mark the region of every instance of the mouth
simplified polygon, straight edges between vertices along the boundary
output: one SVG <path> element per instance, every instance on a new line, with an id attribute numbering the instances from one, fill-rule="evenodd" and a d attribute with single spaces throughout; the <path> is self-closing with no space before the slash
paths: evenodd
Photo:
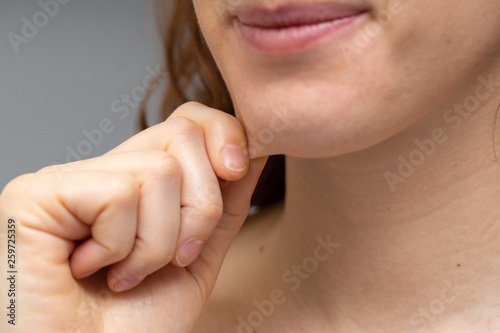
<path id="1" fill-rule="evenodd" d="M 255 50 L 266 53 L 280 53 L 300 51 L 317 45 L 327 37 L 334 37 L 339 38 L 349 30 L 353 30 L 355 26 L 368 16 L 368 9 L 342 4 L 311 4 L 280 7 L 275 9 L 251 8 L 243 8 L 236 10 L 234 20 L 236 30 L 240 38 L 246 45 Z"/>

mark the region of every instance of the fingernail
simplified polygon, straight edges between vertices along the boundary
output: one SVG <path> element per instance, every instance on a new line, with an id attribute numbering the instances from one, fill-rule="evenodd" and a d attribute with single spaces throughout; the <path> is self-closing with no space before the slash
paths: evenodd
<path id="1" fill-rule="evenodd" d="M 201 251 L 202 247 L 204 246 L 205 242 L 204 240 L 198 240 L 193 240 L 189 241 L 180 247 L 177 254 L 177 261 L 180 265 L 184 267 L 192 263 L 198 256 Z"/>
<path id="2" fill-rule="evenodd" d="M 243 149 L 239 146 L 235 144 L 227 144 L 222 148 L 221 152 L 221 156 L 222 162 L 225 166 L 227 168 L 233 171 L 237 171 L 238 172 L 242 171 L 246 169 L 248 164 L 246 156 Z"/>
<path id="3" fill-rule="evenodd" d="M 133 288 L 139 284 L 145 278 L 141 277 L 133 276 L 135 277 L 128 277 L 121 280 L 115 283 L 113 288 L 116 292 L 120 292 L 132 289 Z"/>
<path id="4" fill-rule="evenodd" d="M 100 269 L 95 269 L 91 270 L 85 273 L 86 274 L 81 274 L 79 278 L 79 279 L 83 279 L 88 277 L 92 275 L 98 271 Z"/>

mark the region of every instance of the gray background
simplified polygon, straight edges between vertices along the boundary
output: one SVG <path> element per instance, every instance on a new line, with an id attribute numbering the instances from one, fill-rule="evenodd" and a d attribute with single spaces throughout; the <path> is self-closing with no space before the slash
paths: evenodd
<path id="1" fill-rule="evenodd" d="M 21 174 L 36 171 L 45 166 L 67 161 L 69 149 L 77 152 L 80 144 L 81 151 L 90 152 L 85 158 L 100 155 L 135 134 L 136 110 L 127 115 L 111 111 L 113 102 L 142 84 L 143 79 L 148 75 L 148 67 L 154 69 L 161 61 L 162 54 L 161 45 L 155 30 L 153 2 L 132 0 L 73 0 L 59 6 L 59 11 L 43 25 L 43 10 L 38 1 L 18 0 L 0 0 L 0 191 L 8 181 Z M 34 14 L 40 27 L 32 38 L 26 38 L 28 43 L 19 45 L 17 55 L 9 40 L 9 32 L 23 37 L 23 16 L 34 24 Z M 103 133 L 102 142 L 94 141 L 99 144 L 82 146 L 83 141 L 89 141 L 81 131 L 97 129 L 103 118 L 108 118 L 113 129 L 110 133 Z M 45 3 L 56 0 L 40 0 Z M 153 101 L 152 106 L 156 106 L 157 102 Z M 117 106 L 126 105 L 120 102 Z"/>

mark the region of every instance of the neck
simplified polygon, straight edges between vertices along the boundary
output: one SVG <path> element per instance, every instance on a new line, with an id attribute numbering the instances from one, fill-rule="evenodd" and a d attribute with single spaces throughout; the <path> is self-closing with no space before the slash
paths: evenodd
<path id="1" fill-rule="evenodd" d="M 470 317 L 471 323 L 487 325 L 492 307 L 500 310 L 498 299 L 500 239 L 500 169 L 493 150 L 494 122 L 498 100 L 488 100 L 466 119 L 447 123 L 443 118 L 443 112 L 432 112 L 399 135 L 364 151 L 329 159 L 287 159 L 287 192 L 283 217 L 276 234 L 281 251 L 286 253 L 283 269 L 302 263 L 302 259 L 312 256 L 320 238 L 340 244 L 331 248 L 327 259 L 296 270 L 301 282 L 292 297 L 311 300 L 311 304 L 318 305 L 330 320 L 340 326 L 355 328 L 378 328 L 382 331 L 413 332 L 406 329 L 428 326 L 436 329 L 451 322 L 461 323 Z"/>

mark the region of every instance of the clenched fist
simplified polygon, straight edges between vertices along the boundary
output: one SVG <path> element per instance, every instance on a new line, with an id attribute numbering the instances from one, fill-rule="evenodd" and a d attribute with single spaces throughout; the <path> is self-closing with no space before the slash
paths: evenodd
<path id="1" fill-rule="evenodd" d="M 21 176 L 8 183 L 0 197 L 0 213 L 1 257 L 6 259 L 9 217 L 16 221 L 17 280 L 16 284 L 17 310 L 16 326 L 1 321 L 1 332 L 37 332 L 41 333 L 78 332 L 176 332 L 191 332 L 214 285 L 225 254 L 247 215 L 251 195 L 267 159 L 249 160 L 244 129 L 237 119 L 224 113 L 192 102 L 180 107 L 164 122 L 140 133 L 101 157 L 45 168 L 36 173 Z M 0 299 L 5 300 L 7 294 L 3 289 Z"/>

